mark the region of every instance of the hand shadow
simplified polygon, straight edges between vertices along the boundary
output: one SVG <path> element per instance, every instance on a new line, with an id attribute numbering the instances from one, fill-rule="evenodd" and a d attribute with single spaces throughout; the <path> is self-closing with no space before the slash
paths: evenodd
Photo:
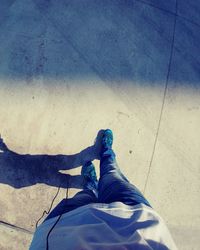
<path id="1" fill-rule="evenodd" d="M 5 143 L 4 143 L 2 138 L 0 138 L 0 183 L 6 184 L 11 186 L 15 188 L 21 188 L 37 184 L 38 183 L 42 183 L 46 184 L 50 186 L 66 188 L 82 188 L 82 179 L 81 175 L 73 176 L 68 174 L 64 174 L 59 172 L 61 170 L 69 170 L 80 166 L 84 164 L 85 162 L 94 160 L 95 159 L 99 159 L 100 146 L 100 142 L 102 135 L 103 130 L 100 130 L 95 140 L 94 145 L 90 146 L 78 153 L 73 155 L 64 155 L 60 154 L 56 155 L 47 155 L 45 154 L 41 155 L 19 154 L 9 149 Z"/>

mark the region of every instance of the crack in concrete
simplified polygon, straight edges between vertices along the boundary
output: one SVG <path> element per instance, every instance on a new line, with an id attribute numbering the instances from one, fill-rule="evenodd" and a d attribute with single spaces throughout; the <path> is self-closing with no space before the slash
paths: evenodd
<path id="1" fill-rule="evenodd" d="M 151 157 L 148 171 L 144 187 L 143 192 L 143 194 L 145 194 L 146 189 L 149 178 L 151 167 L 152 169 L 152 164 L 156 148 L 158 139 L 158 135 L 160 130 L 162 117 L 163 117 L 163 112 L 165 104 L 166 95 L 168 86 L 170 70 L 171 70 L 171 66 L 173 54 L 174 48 L 175 33 L 176 27 L 177 15 L 175 15 L 175 17 L 173 29 L 173 33 L 171 45 L 171 50 L 170 54 L 169 63 L 166 80 L 165 89 L 164 91 L 162 104 L 159 118 L 157 130 L 153 147 L 153 149 Z M 178 0 L 176 0 L 176 12 L 177 14 L 177 10 Z"/>
<path id="2" fill-rule="evenodd" d="M 33 232 L 24 228 L 11 224 L 7 222 L 1 221 L 0 222 L 0 227 L 3 226 L 7 228 L 10 228 L 15 230 L 18 231 L 29 234 L 33 235 Z"/>

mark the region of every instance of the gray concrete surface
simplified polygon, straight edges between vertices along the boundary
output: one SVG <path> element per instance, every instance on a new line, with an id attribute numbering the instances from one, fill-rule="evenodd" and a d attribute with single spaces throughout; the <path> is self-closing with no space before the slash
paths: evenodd
<path id="1" fill-rule="evenodd" d="M 0 142 L 0 249 L 28 249 L 35 227 L 47 216 L 44 212 L 52 209 L 67 193 L 69 198 L 82 188 L 80 172 L 81 166 L 86 160 L 93 159 L 98 173 L 98 145 L 93 144 L 99 130 L 105 128 L 111 128 L 115 136 L 114 147 L 120 167 L 132 182 L 139 187 L 166 222 L 179 249 L 188 250 L 198 250 L 200 246 L 200 214 L 199 210 L 200 202 L 199 192 L 200 188 L 200 133 L 199 129 L 200 119 L 200 22 L 199 17 L 200 1 L 163 1 L 145 0 L 87 1 L 7 0 L 0 0 L 0 132 L 2 138 Z"/>

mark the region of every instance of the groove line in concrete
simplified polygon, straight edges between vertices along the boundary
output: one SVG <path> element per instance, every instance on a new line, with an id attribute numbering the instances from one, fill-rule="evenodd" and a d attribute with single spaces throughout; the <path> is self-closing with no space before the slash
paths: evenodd
<path id="1" fill-rule="evenodd" d="M 159 118 L 158 125 L 157 129 L 154 143 L 149 166 L 147 175 L 143 191 L 143 194 L 145 194 L 146 189 L 150 174 L 151 168 L 152 168 L 152 164 L 154 157 L 157 144 L 159 131 L 160 131 L 162 116 L 163 118 L 163 114 L 165 103 L 166 95 L 168 86 L 170 70 L 171 70 L 172 56 L 173 58 L 174 45 L 175 35 L 176 25 L 177 15 L 175 15 L 175 17 L 173 29 L 173 33 L 171 45 L 171 50 L 170 54 L 169 63 L 167 74 L 166 82 L 163 97 L 162 104 Z M 178 5 L 177 0 L 176 1 L 176 14 L 177 12 L 177 3 Z"/>
<path id="2" fill-rule="evenodd" d="M 153 4 L 146 2 L 142 0 L 134 0 L 134 1 L 142 3 L 142 4 L 147 5 L 153 8 L 155 8 L 162 11 L 172 15 L 175 16 L 176 16 L 183 19 L 188 22 L 192 23 L 194 25 L 198 26 L 200 29 L 200 24 L 186 17 L 181 15 L 176 12 L 173 12 L 169 10 L 167 10 L 163 8 L 156 6 Z"/>
<path id="3" fill-rule="evenodd" d="M 170 14 L 175 15 L 177 14 L 172 11 L 168 10 L 167 10 L 163 8 L 157 6 L 151 3 L 145 2 L 147 1 L 139 0 L 135 0 L 133 1 L 139 2 L 145 5 L 148 5 L 149 6 L 157 9 L 167 13 Z"/>
<path id="4" fill-rule="evenodd" d="M 14 230 L 29 234 L 31 234 L 32 236 L 33 232 L 24 228 L 11 224 L 7 222 L 1 221 L 0 222 L 0 228 L 2 226 L 7 228 L 14 229 Z"/>

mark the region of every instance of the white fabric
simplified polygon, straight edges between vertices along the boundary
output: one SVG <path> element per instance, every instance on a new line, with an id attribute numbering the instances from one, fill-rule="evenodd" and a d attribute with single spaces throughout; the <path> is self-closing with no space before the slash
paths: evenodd
<path id="1" fill-rule="evenodd" d="M 52 231 L 49 237 L 49 250 L 107 250 L 115 249 L 116 250 L 135 249 L 140 250 L 155 249 L 164 250 L 168 249 L 173 250 L 177 249 L 169 232 L 162 218 L 151 208 L 145 205 L 140 204 L 135 206 L 127 206 L 120 202 L 115 202 L 110 204 L 100 204 L 98 203 L 86 205 L 64 214 L 62 216 Z M 46 238 L 49 231 L 53 226 L 58 218 L 56 217 L 46 221 L 38 227 L 34 235 L 30 250 L 39 250 L 46 249 Z"/>

